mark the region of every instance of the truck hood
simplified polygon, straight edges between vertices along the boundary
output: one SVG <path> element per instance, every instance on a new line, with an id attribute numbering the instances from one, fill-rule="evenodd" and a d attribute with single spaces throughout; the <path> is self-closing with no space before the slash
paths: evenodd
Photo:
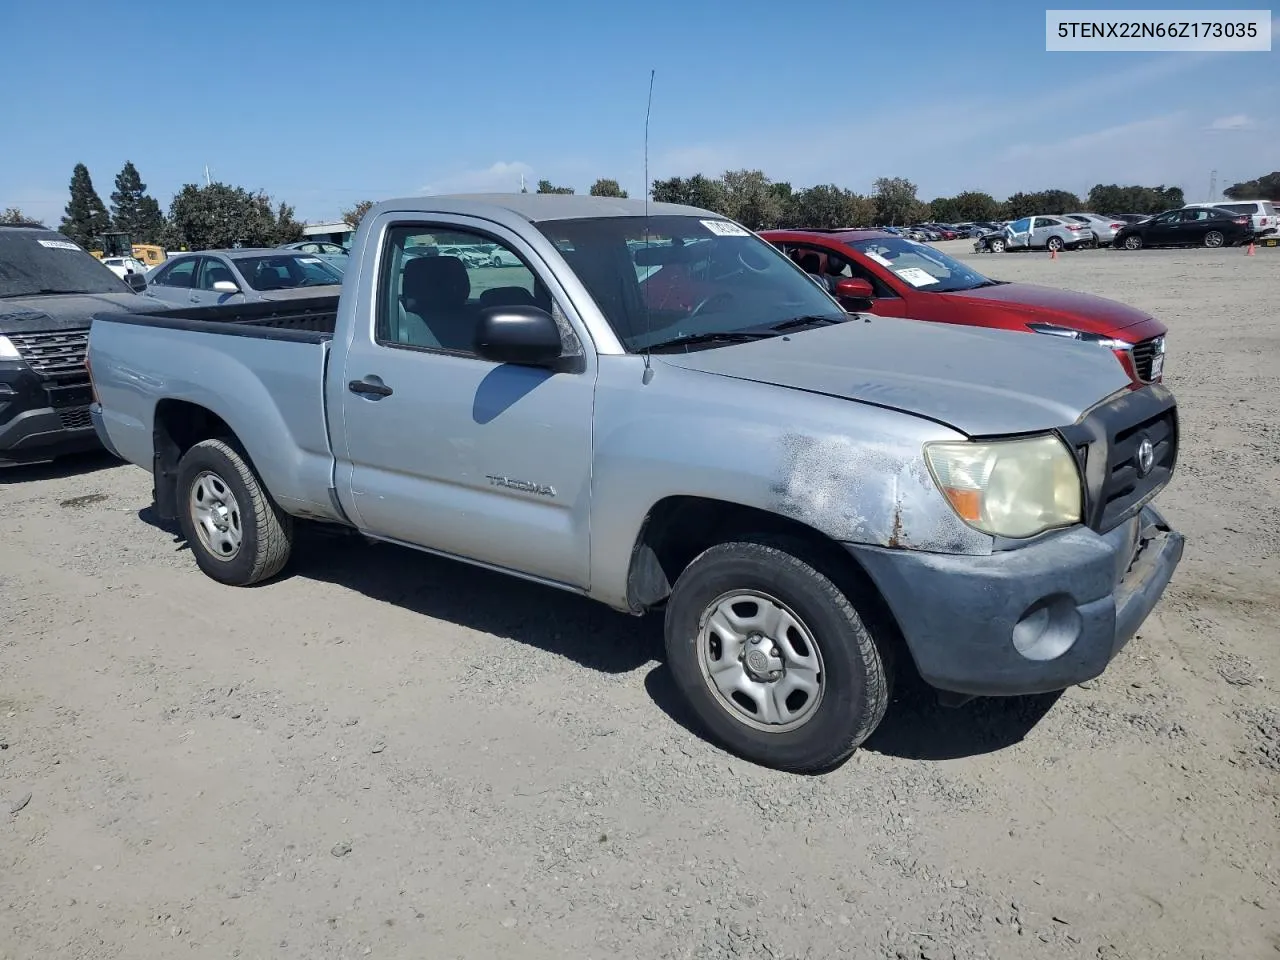
<path id="1" fill-rule="evenodd" d="M 149 313 L 163 309 L 165 305 L 130 292 L 115 293 L 38 295 L 0 299 L 0 335 L 11 333 L 32 333 L 89 328 L 92 315 L 100 312 L 119 311 L 135 313 Z"/>
<path id="2" fill-rule="evenodd" d="M 839 324 L 778 337 L 679 354 L 658 355 L 662 362 L 689 370 L 786 387 L 876 405 L 931 419 L 973 437 L 1041 431 L 1074 423 L 1089 408 L 1132 383 L 1113 353 L 1105 348 L 1068 339 L 1001 330 L 943 326 L 922 321 L 858 316 Z"/>
<path id="3" fill-rule="evenodd" d="M 1008 307 L 1030 315 L 1035 314 L 1044 322 L 1063 322 L 1072 328 L 1110 334 L 1154 320 L 1146 312 L 1113 300 L 1085 293 L 1033 284 L 1011 282 L 972 290 L 938 293 L 938 297 L 962 299 L 975 304 L 990 303 Z"/>

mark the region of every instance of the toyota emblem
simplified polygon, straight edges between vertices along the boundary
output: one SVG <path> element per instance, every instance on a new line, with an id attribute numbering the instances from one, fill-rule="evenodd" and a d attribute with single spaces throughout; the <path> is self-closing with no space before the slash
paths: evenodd
<path id="1" fill-rule="evenodd" d="M 1154 447 L 1149 438 L 1144 437 L 1139 444 L 1135 457 L 1135 463 L 1139 477 L 1145 477 L 1150 474 L 1155 464 L 1155 454 Z"/>

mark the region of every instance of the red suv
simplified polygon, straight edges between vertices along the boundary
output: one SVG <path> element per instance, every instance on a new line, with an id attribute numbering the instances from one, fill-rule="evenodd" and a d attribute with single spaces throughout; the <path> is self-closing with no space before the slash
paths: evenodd
<path id="1" fill-rule="evenodd" d="M 921 320 L 1024 331 L 1091 342 L 1113 350 L 1135 384 L 1162 380 L 1167 326 L 1141 310 L 1101 297 L 1049 287 L 989 279 L 933 247 L 877 230 L 766 230 L 759 234 L 827 286 L 846 309 Z"/>

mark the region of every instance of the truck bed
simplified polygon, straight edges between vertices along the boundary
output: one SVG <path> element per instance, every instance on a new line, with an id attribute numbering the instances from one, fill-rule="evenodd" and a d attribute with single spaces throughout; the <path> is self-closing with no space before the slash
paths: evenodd
<path id="1" fill-rule="evenodd" d="M 339 297 L 333 295 L 285 301 L 166 309 L 146 314 L 130 315 L 114 313 L 105 316 L 112 322 L 259 338 L 318 343 L 331 339 L 335 328 Z"/>
<path id="2" fill-rule="evenodd" d="M 94 385 L 101 402 L 101 424 L 110 448 L 124 459 L 148 469 L 155 469 L 157 412 L 161 407 L 203 410 L 225 422 L 249 453 L 252 461 L 282 507 L 296 515 L 325 520 L 342 520 L 330 497 L 332 466 L 324 394 L 326 364 L 334 330 L 338 297 L 330 296 L 285 302 L 180 308 L 144 315 L 96 313 L 90 332 L 89 347 Z"/>

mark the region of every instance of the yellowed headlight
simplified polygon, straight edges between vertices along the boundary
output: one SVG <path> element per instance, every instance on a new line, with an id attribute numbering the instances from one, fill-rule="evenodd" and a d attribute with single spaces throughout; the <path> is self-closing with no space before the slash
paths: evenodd
<path id="1" fill-rule="evenodd" d="M 1081 522 L 1081 485 L 1078 467 L 1064 443 L 1053 434 L 1012 440 L 988 442 L 933 443 L 925 444 L 925 457 L 936 484 L 958 515 L 971 526 L 990 535 L 1017 539 Z"/>

